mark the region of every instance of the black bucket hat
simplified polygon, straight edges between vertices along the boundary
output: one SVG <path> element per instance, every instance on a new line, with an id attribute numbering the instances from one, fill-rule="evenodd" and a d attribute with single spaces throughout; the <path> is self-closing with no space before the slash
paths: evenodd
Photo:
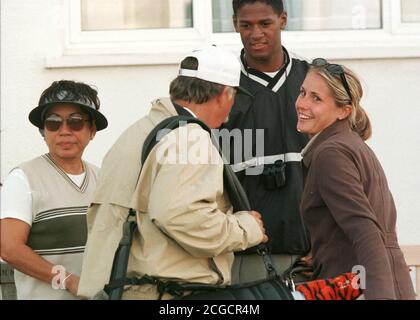
<path id="1" fill-rule="evenodd" d="M 78 105 L 85 111 L 91 115 L 91 119 L 95 121 L 97 131 L 103 130 L 108 126 L 108 122 L 104 115 L 97 110 L 95 104 L 88 96 L 82 95 L 76 95 L 72 92 L 68 90 L 62 90 L 57 92 L 52 93 L 44 97 L 40 100 L 39 105 L 32 110 L 29 114 L 29 119 L 32 124 L 40 129 L 44 129 L 44 120 L 46 112 L 49 108 L 56 105 L 65 103 Z"/>

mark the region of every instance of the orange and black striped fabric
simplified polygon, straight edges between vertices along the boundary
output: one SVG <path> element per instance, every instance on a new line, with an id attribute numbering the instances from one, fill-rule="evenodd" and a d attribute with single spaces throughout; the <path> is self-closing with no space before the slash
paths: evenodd
<path id="1" fill-rule="evenodd" d="M 362 290 L 360 288 L 358 284 L 359 279 L 357 275 L 353 273 L 346 273 L 331 279 L 325 279 L 316 280 L 302 284 L 301 284 L 296 287 L 296 291 L 300 292 L 304 295 L 306 300 L 354 300 L 358 298 L 362 294 Z"/>

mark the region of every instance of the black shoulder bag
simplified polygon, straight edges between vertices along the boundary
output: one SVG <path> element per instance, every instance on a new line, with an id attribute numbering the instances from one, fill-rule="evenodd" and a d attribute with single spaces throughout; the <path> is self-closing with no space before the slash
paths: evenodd
<path id="1" fill-rule="evenodd" d="M 257 252 L 261 255 L 267 270 L 267 278 L 260 281 L 223 287 L 211 284 L 191 283 L 180 283 L 173 281 L 166 281 L 146 275 L 141 278 L 127 278 L 126 275 L 130 250 L 133 236 L 137 226 L 135 218 L 136 211 L 130 208 L 128 217 L 123 226 L 123 235 L 115 254 L 109 283 L 105 285 L 104 290 L 110 300 L 120 300 L 122 296 L 125 285 L 136 285 L 151 284 L 156 285 L 161 298 L 164 293 L 171 294 L 175 299 L 186 300 L 293 300 L 291 291 L 278 275 L 271 260 L 267 247 L 263 244 L 259 244 Z M 143 146 L 141 160 L 143 165 L 149 153 L 158 142 L 157 135 L 164 129 L 170 129 L 165 133 L 188 123 L 195 123 L 199 125 L 211 135 L 212 141 L 222 156 L 218 143 L 211 133 L 211 129 L 206 126 L 203 122 L 195 118 L 187 116 L 174 116 L 164 120 L 155 127 L 147 137 Z M 225 160 L 223 176 L 225 188 L 229 195 L 234 211 L 252 211 L 246 194 L 235 174 Z"/>

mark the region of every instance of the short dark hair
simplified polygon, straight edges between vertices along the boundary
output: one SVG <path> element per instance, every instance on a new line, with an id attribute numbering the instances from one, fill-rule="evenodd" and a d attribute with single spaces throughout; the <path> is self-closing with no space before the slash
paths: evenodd
<path id="1" fill-rule="evenodd" d="M 183 76 L 179 76 L 173 80 L 170 85 L 170 96 L 171 100 L 183 100 L 187 101 L 191 103 L 202 104 L 221 94 L 225 86 L 220 84 L 215 83 L 192 77 Z M 198 60 L 194 57 L 186 57 L 181 63 L 180 69 L 198 70 Z"/>
<path id="2" fill-rule="evenodd" d="M 284 10 L 283 1 L 281 0 L 233 0 L 232 4 L 233 8 L 234 16 L 236 16 L 239 9 L 243 6 L 247 4 L 252 4 L 257 2 L 261 2 L 266 4 L 272 7 L 277 14 L 280 15 Z"/>
<path id="3" fill-rule="evenodd" d="M 55 81 L 46 89 L 42 93 L 39 100 L 38 104 L 40 105 L 49 97 L 55 97 L 60 96 L 61 99 L 71 101 L 84 101 L 87 103 L 92 102 L 96 110 L 99 110 L 100 106 L 100 102 L 97 90 L 86 84 L 81 82 L 77 82 L 70 80 L 61 80 L 59 81 Z M 91 124 L 93 123 L 94 115 L 85 108 L 81 108 L 81 111 L 89 116 L 89 120 Z M 51 108 L 46 108 L 42 113 L 41 117 L 43 122 L 47 115 L 48 111 Z M 62 96 L 64 92 L 67 96 L 63 97 Z"/>
<path id="4" fill-rule="evenodd" d="M 89 99 L 95 106 L 97 111 L 100 107 L 100 102 L 97 90 L 86 84 L 81 82 L 77 82 L 70 80 L 62 80 L 58 81 L 54 81 L 47 89 L 45 89 L 42 93 L 39 100 L 39 106 L 45 101 L 46 97 L 53 96 L 53 97 L 62 95 L 65 91 L 68 97 L 60 97 L 64 100 L 70 101 L 73 100 L 79 100 L 81 101 Z"/>

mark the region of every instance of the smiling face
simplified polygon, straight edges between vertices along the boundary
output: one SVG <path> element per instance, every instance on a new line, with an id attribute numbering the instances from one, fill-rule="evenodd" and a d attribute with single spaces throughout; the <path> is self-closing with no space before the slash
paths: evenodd
<path id="1" fill-rule="evenodd" d="M 85 148 L 96 133 L 96 127 L 88 121 L 84 124 L 83 128 L 79 131 L 71 130 L 65 120 L 57 131 L 50 131 L 46 126 L 44 129 L 45 140 L 50 154 L 57 163 L 64 168 L 66 163 L 72 161 L 80 161 Z M 50 109 L 47 113 L 45 119 L 52 115 L 56 115 L 64 119 L 68 119 L 71 115 L 80 114 L 86 121 L 89 118 L 87 114 L 83 113 L 80 107 L 72 104 L 58 104 Z"/>
<path id="2" fill-rule="evenodd" d="M 330 126 L 338 120 L 342 120 L 348 117 L 351 113 L 352 109 L 349 105 L 342 107 L 337 106 L 336 102 L 332 94 L 332 92 L 324 78 L 315 71 L 310 71 L 307 75 L 302 85 L 300 93 L 296 102 L 296 108 L 298 115 L 297 131 L 305 133 L 312 137 L 326 128 Z"/>
<path id="3" fill-rule="evenodd" d="M 236 31 L 240 33 L 242 41 L 245 51 L 245 55 L 247 63 L 250 67 L 263 71 L 275 71 L 280 68 L 283 60 L 281 42 L 281 31 L 286 27 L 287 21 L 287 14 L 284 12 L 278 15 L 271 6 L 263 2 L 256 2 L 243 5 L 238 10 L 236 16 L 233 17 L 233 21 Z"/>

